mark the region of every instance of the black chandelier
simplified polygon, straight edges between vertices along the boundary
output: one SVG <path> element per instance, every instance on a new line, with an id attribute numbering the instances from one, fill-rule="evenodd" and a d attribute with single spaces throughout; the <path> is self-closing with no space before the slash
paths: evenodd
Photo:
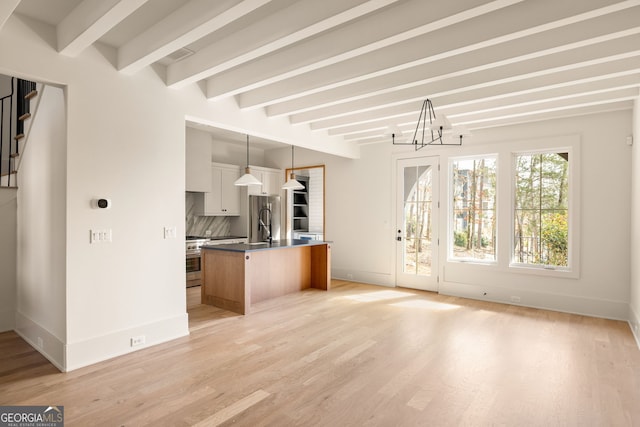
<path id="1" fill-rule="evenodd" d="M 423 102 L 413 136 L 410 140 L 400 141 L 396 139 L 401 136 L 402 132 L 397 126 L 387 131 L 386 135 L 391 134 L 393 145 L 410 145 L 414 146 L 416 151 L 427 146 L 444 146 L 449 145 L 458 146 L 462 145 L 463 136 L 469 136 L 470 132 L 463 126 L 452 127 L 450 121 L 443 115 L 437 118 L 431 100 L 427 99 Z"/>

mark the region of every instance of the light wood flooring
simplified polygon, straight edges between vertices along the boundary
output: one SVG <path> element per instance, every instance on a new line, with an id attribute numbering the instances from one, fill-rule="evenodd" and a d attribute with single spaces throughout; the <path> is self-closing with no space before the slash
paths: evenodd
<path id="1" fill-rule="evenodd" d="M 63 375 L 12 332 L 0 333 L 0 405 L 64 405 L 67 426 L 186 426 L 191 425 L 294 426 L 640 426 L 640 352 L 626 323 L 514 306 L 475 301 L 423 292 L 334 281 L 332 291 L 308 290 L 259 304 L 255 312 L 245 317 L 199 304 L 199 288 L 188 289 L 191 336 L 148 348 Z"/>

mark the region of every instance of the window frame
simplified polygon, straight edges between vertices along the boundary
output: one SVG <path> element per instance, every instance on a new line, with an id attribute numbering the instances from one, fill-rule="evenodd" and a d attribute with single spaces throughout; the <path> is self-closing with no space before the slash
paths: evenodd
<path id="1" fill-rule="evenodd" d="M 508 266 L 509 270 L 520 273 L 526 273 L 549 276 L 578 278 L 580 269 L 578 256 L 580 245 L 579 233 L 580 225 L 579 201 L 580 191 L 580 181 L 579 177 L 580 163 L 579 151 L 576 144 L 554 144 L 550 141 L 542 147 L 538 146 L 530 149 L 512 150 L 510 154 L 510 201 L 509 205 L 510 213 L 509 247 Z M 515 262 L 515 207 L 516 201 L 516 157 L 520 155 L 531 155 L 555 153 L 568 153 L 569 158 L 568 175 L 568 266 L 552 266 L 540 264 L 531 264 Z"/>
<path id="2" fill-rule="evenodd" d="M 499 189 L 500 171 L 500 154 L 495 151 L 490 153 L 485 153 L 462 156 L 449 157 L 448 162 L 448 180 L 447 233 L 447 262 L 475 264 L 494 266 L 498 265 L 500 257 L 500 214 Z M 468 257 L 453 257 L 454 243 L 454 213 L 455 207 L 453 202 L 455 190 L 453 163 L 463 160 L 471 161 L 490 158 L 495 159 L 495 164 L 496 176 L 494 212 L 495 218 L 495 232 L 496 236 L 495 243 L 495 255 L 493 260 L 485 260 Z"/>

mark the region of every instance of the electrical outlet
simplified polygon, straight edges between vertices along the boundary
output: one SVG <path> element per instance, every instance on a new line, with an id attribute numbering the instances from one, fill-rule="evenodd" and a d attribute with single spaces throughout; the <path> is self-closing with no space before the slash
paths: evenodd
<path id="1" fill-rule="evenodd" d="M 511 296 L 510 298 L 511 302 L 518 303 L 522 302 L 521 301 L 521 297 L 517 296 Z"/>
<path id="2" fill-rule="evenodd" d="M 347 279 L 352 280 L 353 278 L 353 274 L 349 274 L 351 273 L 347 274 Z"/>
<path id="3" fill-rule="evenodd" d="M 143 335 L 139 336 L 133 337 L 131 339 L 131 347 L 133 347 L 141 345 L 145 343 L 145 336 Z"/>
<path id="4" fill-rule="evenodd" d="M 41 349 L 43 348 L 43 339 L 41 337 L 37 337 L 37 347 Z"/>

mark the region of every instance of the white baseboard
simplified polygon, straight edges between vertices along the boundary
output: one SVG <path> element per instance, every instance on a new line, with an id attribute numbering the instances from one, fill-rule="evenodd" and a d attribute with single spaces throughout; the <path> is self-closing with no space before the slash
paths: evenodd
<path id="1" fill-rule="evenodd" d="M 628 322 L 633 335 L 636 341 L 638 347 L 640 350 L 640 314 L 634 310 L 633 306 L 629 305 L 629 318 Z"/>
<path id="2" fill-rule="evenodd" d="M 378 285 L 391 287 L 395 286 L 394 275 L 373 272 L 349 270 L 343 269 L 332 269 L 331 274 L 332 279 L 351 281 L 362 283 Z"/>
<path id="3" fill-rule="evenodd" d="M 512 289 L 493 286 L 486 286 L 472 285 L 453 282 L 442 282 L 439 287 L 440 294 L 494 302 L 519 305 L 528 307 L 610 319 L 628 321 L 628 303 L 624 301 L 616 301 L 559 294 L 552 294 L 520 289 L 516 291 Z M 519 300 L 513 301 L 514 293 Z"/>
<path id="4" fill-rule="evenodd" d="M 181 337 L 189 335 L 188 322 L 188 315 L 185 313 L 180 315 L 121 331 L 77 342 L 66 344 L 66 371 L 70 371 L 142 349 Z M 131 343 L 131 338 L 144 336 L 145 343 L 134 347 Z"/>
<path id="5" fill-rule="evenodd" d="M 64 342 L 38 323 L 18 311 L 15 315 L 15 332 L 19 335 L 35 349 L 39 352 L 60 370 L 64 372 L 65 365 Z"/>

